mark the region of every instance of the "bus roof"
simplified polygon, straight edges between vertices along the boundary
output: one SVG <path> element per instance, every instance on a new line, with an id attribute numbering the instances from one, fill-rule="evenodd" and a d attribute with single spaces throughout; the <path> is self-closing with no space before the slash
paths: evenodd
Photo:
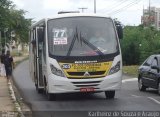
<path id="1" fill-rule="evenodd" d="M 72 17 L 83 16 L 87 16 L 100 17 L 108 17 L 103 15 L 105 14 L 100 14 L 86 13 L 66 13 L 64 14 L 58 14 L 53 18 L 48 18 L 51 19 L 65 17 Z"/>
<path id="2" fill-rule="evenodd" d="M 47 20 L 59 18 L 70 17 L 74 17 L 85 16 L 98 17 L 105 17 L 110 18 L 108 17 L 103 14 L 99 14 L 87 13 L 66 13 L 64 14 L 58 14 L 52 18 L 48 18 Z"/>
<path id="3" fill-rule="evenodd" d="M 58 14 L 51 18 L 45 18 L 41 20 L 40 20 L 31 26 L 32 28 L 36 26 L 42 24 L 40 23 L 45 22 L 52 19 L 62 18 L 69 17 L 76 17 L 83 16 L 96 17 L 100 17 L 111 18 L 107 16 L 103 15 L 105 14 L 100 14 L 86 13 L 66 13 L 64 14 Z"/>

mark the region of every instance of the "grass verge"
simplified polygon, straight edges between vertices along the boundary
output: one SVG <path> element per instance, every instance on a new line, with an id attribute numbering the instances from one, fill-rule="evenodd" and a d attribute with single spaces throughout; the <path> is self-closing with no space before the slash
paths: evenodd
<path id="1" fill-rule="evenodd" d="M 140 66 L 136 65 L 132 65 L 130 66 L 123 66 L 123 73 L 128 75 L 136 77 L 138 74 L 138 67 Z"/>
<path id="2" fill-rule="evenodd" d="M 28 59 L 30 57 L 26 56 L 24 57 L 23 58 L 19 60 L 14 62 L 15 66 L 15 67 L 22 62 Z"/>

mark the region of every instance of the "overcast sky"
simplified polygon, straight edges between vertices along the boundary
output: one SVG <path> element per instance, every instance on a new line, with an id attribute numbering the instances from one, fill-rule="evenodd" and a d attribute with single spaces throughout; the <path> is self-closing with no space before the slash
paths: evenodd
<path id="1" fill-rule="evenodd" d="M 16 3 L 16 5 L 18 9 L 22 9 L 28 11 L 26 14 L 26 18 L 34 18 L 35 21 L 39 20 L 42 18 L 48 17 L 52 17 L 57 14 L 58 11 L 70 11 L 77 10 L 82 11 L 78 8 L 84 7 L 89 9 L 84 10 L 85 13 L 93 13 L 94 11 L 94 0 L 12 0 L 15 5 Z M 97 5 L 97 13 L 108 15 L 112 17 L 113 18 L 117 18 L 125 25 L 139 25 L 141 22 L 141 18 L 143 10 L 143 5 L 145 9 L 146 8 L 147 8 L 149 4 L 149 0 L 96 0 Z M 153 6 L 160 7 L 160 0 L 150 0 L 151 2 L 151 6 Z"/>

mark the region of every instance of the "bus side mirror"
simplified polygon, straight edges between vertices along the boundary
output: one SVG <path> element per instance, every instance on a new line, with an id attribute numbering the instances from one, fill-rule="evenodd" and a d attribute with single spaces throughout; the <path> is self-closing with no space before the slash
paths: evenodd
<path id="1" fill-rule="evenodd" d="M 39 28 L 37 31 L 38 36 L 38 40 L 39 42 L 43 42 L 44 38 L 44 29 L 43 28 Z"/>
<path id="2" fill-rule="evenodd" d="M 121 25 L 119 24 L 117 25 L 116 26 L 117 32 L 119 39 L 123 39 L 123 29 Z"/>

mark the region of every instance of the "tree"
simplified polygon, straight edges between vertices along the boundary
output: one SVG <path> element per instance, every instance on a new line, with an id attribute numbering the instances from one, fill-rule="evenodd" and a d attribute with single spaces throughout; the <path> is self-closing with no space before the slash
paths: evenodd
<path id="1" fill-rule="evenodd" d="M 0 25 L 1 31 L 5 28 L 7 28 L 8 24 L 9 21 L 8 21 L 10 17 L 10 12 L 9 14 L 10 11 L 9 10 L 12 5 L 12 2 L 9 0 L 0 0 Z"/>
<path id="2" fill-rule="evenodd" d="M 2 38 L 1 41 L 4 48 L 4 43 L 6 42 L 10 42 L 12 38 L 11 37 L 11 32 L 15 31 L 14 32 L 16 33 L 16 37 L 14 39 L 19 42 L 23 43 L 27 43 L 28 41 L 28 37 L 29 27 L 31 24 L 31 19 L 26 19 L 24 16 L 26 12 L 23 10 L 17 10 L 13 4 L 10 0 L 0 0 L 0 30 L 2 34 Z M 7 31 L 4 30 L 8 29 L 7 30 Z"/>
<path id="3" fill-rule="evenodd" d="M 124 29 L 124 38 L 121 42 L 122 52 L 123 56 L 123 60 L 124 64 L 129 65 L 137 64 L 141 64 L 147 57 L 153 54 L 157 54 L 160 53 L 160 31 L 159 31 L 152 27 L 144 28 L 143 25 L 138 25 L 140 26 L 126 26 Z"/>
<path id="4" fill-rule="evenodd" d="M 10 12 L 12 17 L 13 18 L 11 22 L 12 30 L 14 30 L 16 34 L 16 41 L 23 43 L 27 43 L 28 41 L 28 40 L 29 36 L 28 38 L 29 27 L 31 24 L 31 19 L 27 19 L 24 17 L 25 11 L 23 10 L 17 10 L 13 8 L 12 8 Z"/>
<path id="5" fill-rule="evenodd" d="M 124 62 L 124 64 L 131 65 L 139 63 L 139 55 L 140 57 L 139 44 L 141 43 L 139 39 L 140 32 L 137 29 L 137 27 L 130 26 L 126 26 L 124 29 L 124 37 L 121 43 L 122 49 L 122 54 Z"/>

